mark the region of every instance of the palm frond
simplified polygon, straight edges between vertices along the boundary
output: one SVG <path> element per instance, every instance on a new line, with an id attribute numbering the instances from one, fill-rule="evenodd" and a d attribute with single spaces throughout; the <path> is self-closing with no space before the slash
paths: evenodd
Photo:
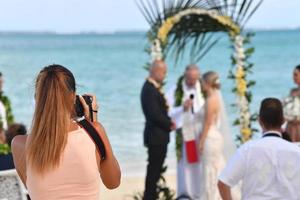
<path id="1" fill-rule="evenodd" d="M 242 25 L 241 23 L 241 27 L 244 28 L 246 24 L 252 16 L 257 10 L 263 2 L 263 0 L 260 0 L 259 2 L 250 13 L 244 21 Z"/>
<path id="2" fill-rule="evenodd" d="M 139 0 L 138 6 L 147 21 L 151 27 L 149 35 L 153 36 L 157 35 L 159 28 L 165 20 L 181 11 L 192 8 L 199 9 L 216 10 L 219 15 L 231 17 L 232 21 L 242 29 L 264 0 Z M 175 57 L 176 62 L 189 50 L 191 59 L 198 60 L 204 57 L 211 48 L 221 39 L 213 37 L 210 33 L 221 32 L 226 32 L 230 31 L 230 27 L 222 24 L 206 15 L 190 15 L 182 18 L 180 20 L 177 24 L 173 26 L 168 35 L 169 40 L 168 45 L 164 47 L 164 53 L 167 54 L 172 53 Z M 255 4 L 254 1 L 260 1 Z"/>
<path id="3" fill-rule="evenodd" d="M 206 47 L 204 51 L 202 51 L 202 53 L 195 59 L 197 62 L 201 60 L 210 50 L 214 47 L 221 38 L 222 37 L 219 37 L 216 39 L 207 46 Z"/>

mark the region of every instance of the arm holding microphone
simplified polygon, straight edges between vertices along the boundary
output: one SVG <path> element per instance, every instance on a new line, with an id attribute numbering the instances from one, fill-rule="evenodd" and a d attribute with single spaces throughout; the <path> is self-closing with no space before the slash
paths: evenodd
<path id="1" fill-rule="evenodd" d="M 194 113 L 193 101 L 194 99 L 194 94 L 190 94 L 191 106 L 191 111 L 193 115 Z"/>
<path id="2" fill-rule="evenodd" d="M 185 112 L 187 112 L 190 108 L 193 114 L 194 114 L 193 102 L 194 96 L 192 93 L 189 98 L 189 99 L 186 100 L 183 104 L 183 108 Z"/>

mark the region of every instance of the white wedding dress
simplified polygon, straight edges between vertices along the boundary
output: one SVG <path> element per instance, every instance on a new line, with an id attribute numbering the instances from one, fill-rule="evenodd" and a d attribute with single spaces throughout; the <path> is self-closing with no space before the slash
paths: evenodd
<path id="1" fill-rule="evenodd" d="M 229 125 L 226 118 L 226 113 L 224 108 L 223 101 L 221 94 L 219 94 L 221 103 L 220 110 L 216 119 L 210 128 L 207 136 L 205 142 L 204 146 L 203 151 L 200 158 L 200 171 L 201 175 L 200 186 L 200 196 L 199 200 L 221 200 L 217 184 L 219 175 L 224 168 L 227 160 L 235 150 L 235 146 L 229 129 Z M 234 199 L 240 199 L 240 192 L 235 190 L 232 194 Z M 201 111 L 201 117 L 204 124 L 205 115 L 205 111 L 204 107 Z"/>
<path id="2" fill-rule="evenodd" d="M 224 141 L 223 137 L 220 132 L 220 124 L 219 120 L 213 124 L 209 130 L 200 159 L 200 173 L 201 171 L 200 190 L 201 200 L 221 200 L 218 189 L 217 184 L 219 175 L 221 171 L 225 166 L 225 158 L 223 150 L 224 150 Z M 203 110 L 203 119 L 204 117 L 204 108 Z"/>

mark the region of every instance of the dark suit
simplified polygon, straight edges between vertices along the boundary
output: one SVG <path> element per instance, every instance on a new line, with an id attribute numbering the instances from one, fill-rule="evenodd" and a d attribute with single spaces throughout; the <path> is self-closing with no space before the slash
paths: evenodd
<path id="1" fill-rule="evenodd" d="M 144 131 L 144 143 L 148 150 L 148 160 L 147 173 L 145 187 L 144 200 L 153 200 L 157 199 L 157 193 L 156 188 L 160 175 L 167 151 L 167 145 L 169 142 L 169 134 L 171 130 L 171 120 L 168 116 L 167 106 L 166 101 L 164 97 L 154 85 L 148 81 L 146 81 L 143 87 L 141 94 L 141 102 L 143 111 L 146 119 L 146 123 Z"/>

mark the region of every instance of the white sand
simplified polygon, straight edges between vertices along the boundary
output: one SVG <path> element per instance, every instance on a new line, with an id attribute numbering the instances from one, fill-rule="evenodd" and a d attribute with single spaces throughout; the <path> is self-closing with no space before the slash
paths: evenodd
<path id="1" fill-rule="evenodd" d="M 121 184 L 117 189 L 111 190 L 106 189 L 104 185 L 101 185 L 100 198 L 102 200 L 132 200 L 135 193 L 144 191 L 144 186 L 145 182 L 144 178 L 138 177 L 123 177 L 121 183 Z M 170 188 L 175 190 L 176 186 L 176 176 L 174 175 L 166 175 L 167 184 Z"/>

